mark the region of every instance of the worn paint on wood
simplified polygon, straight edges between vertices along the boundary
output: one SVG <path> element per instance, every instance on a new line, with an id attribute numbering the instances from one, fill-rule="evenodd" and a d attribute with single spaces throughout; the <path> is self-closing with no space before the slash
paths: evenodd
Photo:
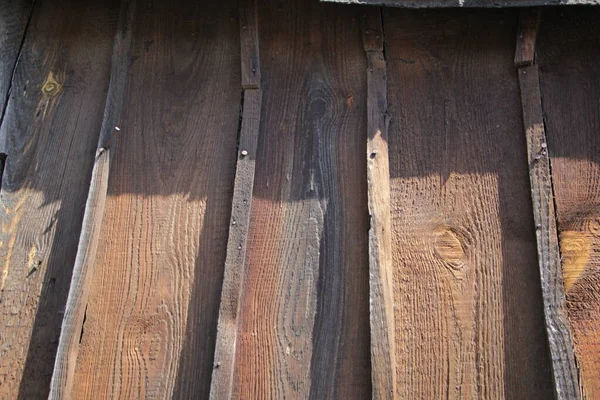
<path id="1" fill-rule="evenodd" d="M 111 155 L 114 144 L 113 138 L 121 132 L 117 124 L 121 116 L 128 73 L 134 15 L 136 6 L 135 0 L 123 0 L 121 4 L 121 10 L 113 47 L 110 81 L 105 106 L 103 119 L 94 164 L 74 269 L 64 314 L 51 384 L 49 399 L 62 399 L 77 398 L 77 394 L 71 392 L 87 304 L 90 285 L 94 270 L 97 249 L 100 238 L 100 233 L 106 202 Z"/>
<path id="2" fill-rule="evenodd" d="M 355 8 L 321 5 L 315 0 L 259 0 L 261 64 L 263 99 L 260 136 L 256 162 L 255 184 L 237 335 L 233 398 L 367 398 L 371 394 L 369 351 L 367 214 L 366 179 L 366 59 L 362 45 L 359 14 Z"/>
<path id="3" fill-rule="evenodd" d="M 206 398 L 209 393 L 234 176 L 241 88 L 238 6 L 236 1 L 182 2 L 162 1 L 137 3 L 131 49 L 131 62 L 118 136 L 113 139 L 108 192 L 75 374 L 73 389 L 78 398 L 118 397 L 139 398 Z"/>
<path id="4" fill-rule="evenodd" d="M 514 11 L 461 10 L 428 12 L 389 10 L 384 14 L 390 121 L 389 138 L 395 307 L 397 384 L 398 398 L 552 398 L 552 379 L 545 335 L 528 178 L 518 82 L 513 64 L 517 15 Z"/>
<path id="5" fill-rule="evenodd" d="M 0 8 L 0 124 L 4 116 L 12 82 L 13 74 L 20 52 L 26 29 L 32 10 L 33 2 L 30 0 L 15 0 L 11 1 L 4 1 Z M 6 137 L 0 137 L 0 153 L 6 153 Z"/>
<path id="6" fill-rule="evenodd" d="M 538 60 L 540 71 L 541 90 L 552 170 L 568 316 L 572 332 L 584 398 L 593 399 L 600 397 L 600 280 L 600 138 L 600 52 L 600 31 L 598 27 L 599 9 L 546 10 L 543 14 L 538 41 Z"/>
<path id="7" fill-rule="evenodd" d="M 50 0 L 36 6 L 15 74 L 10 98 L 0 135 L 6 137 L 7 162 L 1 191 L 0 224 L 1 301 L 0 356 L 0 398 L 47 398 L 59 333 L 79 237 L 96 144 L 100 130 L 103 108 L 109 77 L 111 47 L 119 9 L 114 1 L 81 2 L 64 0 Z"/>
<path id="8" fill-rule="evenodd" d="M 367 165 L 368 203 L 370 219 L 369 242 L 371 353 L 373 398 L 378 399 L 393 398 L 396 392 L 395 385 L 396 364 L 395 347 L 393 274 L 390 207 L 390 184 L 388 146 L 388 131 L 389 117 L 387 113 L 387 89 L 386 64 L 383 52 L 384 36 L 379 9 L 366 10 L 363 19 L 363 44 L 368 61 L 367 74 Z"/>

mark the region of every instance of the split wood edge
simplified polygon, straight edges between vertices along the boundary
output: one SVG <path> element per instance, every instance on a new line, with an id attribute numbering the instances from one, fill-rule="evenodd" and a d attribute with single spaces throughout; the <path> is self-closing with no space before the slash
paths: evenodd
<path id="1" fill-rule="evenodd" d="M 111 72 L 102 125 L 84 215 L 79 243 L 61 330 L 53 373 L 51 380 L 49 400 L 63 400 L 71 398 L 71 393 L 75 372 L 82 328 L 85 315 L 102 223 L 107 195 L 111 155 L 111 145 L 114 136 L 119 134 L 119 129 L 116 125 L 120 118 L 124 98 L 130 55 L 131 42 L 135 9 L 135 0 L 124 0 L 122 4 L 113 50 Z"/>
<path id="2" fill-rule="evenodd" d="M 254 183 L 256 156 L 259 135 L 262 99 L 258 35 L 257 7 L 256 0 L 242 0 L 240 7 L 240 31 L 243 103 L 242 117 L 239 138 L 239 142 L 227 250 L 217 330 L 217 336 L 210 394 L 210 399 L 228 399 L 232 397 L 241 296 L 243 291 L 243 281 Z"/>
<path id="3" fill-rule="evenodd" d="M 367 166 L 368 206 L 370 217 L 369 242 L 369 273 L 372 382 L 373 387 L 372 392 L 374 399 L 396 399 L 395 331 L 394 322 L 393 270 L 392 255 L 388 143 L 388 131 L 386 62 L 384 56 L 384 35 L 379 7 L 364 14 L 363 35 L 363 42 L 368 61 L 367 80 L 368 89 L 367 96 Z"/>
<path id="4" fill-rule="evenodd" d="M 550 160 L 543 118 L 538 70 L 534 57 L 537 28 L 539 21 L 539 11 L 523 10 L 517 40 L 515 63 L 518 73 L 521 93 L 524 127 L 526 136 L 532 201 L 536 233 L 539 266 L 547 334 L 552 364 L 555 394 L 558 400 L 582 398 L 569 323 L 566 317 L 566 305 L 562 274 Z"/>

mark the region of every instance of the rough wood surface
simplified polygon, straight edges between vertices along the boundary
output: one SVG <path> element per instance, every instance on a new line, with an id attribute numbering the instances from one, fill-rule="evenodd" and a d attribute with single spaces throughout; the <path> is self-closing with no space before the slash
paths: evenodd
<path id="1" fill-rule="evenodd" d="M 131 51 L 132 56 L 123 109 L 112 157 L 105 210 L 82 334 L 73 387 L 78 399 L 97 398 L 207 398 L 209 393 L 235 167 L 240 100 L 240 67 L 238 1 L 214 1 L 206 2 L 161 0 L 152 2 L 139 2 L 135 12 Z"/>
<path id="2" fill-rule="evenodd" d="M 600 52 L 600 30 L 598 26 L 599 10 L 591 8 L 584 9 L 548 10 L 543 13 L 538 42 L 538 59 L 542 98 L 551 163 L 562 260 L 562 271 L 567 304 L 567 313 L 575 345 L 575 352 L 580 373 L 580 382 L 586 399 L 600 398 L 600 179 Z"/>
<path id="3" fill-rule="evenodd" d="M 105 208 L 110 167 L 110 159 L 115 142 L 112 136 L 120 134 L 120 129 L 117 125 L 121 115 L 127 81 L 135 5 L 135 0 L 123 0 L 121 4 L 121 11 L 113 46 L 113 50 L 110 80 L 92 175 L 72 278 L 64 314 L 51 384 L 49 399 L 61 399 L 78 398 L 78 395 L 71 392 L 87 303 L 98 243 L 100 239 L 100 230 Z"/>
<path id="4" fill-rule="evenodd" d="M 256 163 L 255 185 L 237 334 L 233 398 L 367 398 L 371 395 L 369 350 L 368 265 L 366 162 L 366 59 L 362 45 L 359 11 L 355 8 L 319 4 L 317 0 L 259 0 L 261 63 L 263 95 L 261 126 Z"/>
<path id="5" fill-rule="evenodd" d="M 363 43 L 368 62 L 367 73 L 367 165 L 368 203 L 370 219 L 369 240 L 371 352 L 373 398 L 378 399 L 394 398 L 396 392 L 395 385 L 396 366 L 395 361 L 395 345 L 392 250 L 390 208 L 390 184 L 388 146 L 388 130 L 386 65 L 383 50 L 384 39 L 379 8 L 364 11 Z"/>
<path id="6" fill-rule="evenodd" d="M 247 244 L 254 183 L 256 157 L 260 125 L 262 97 L 260 76 L 258 11 L 256 0 L 242 0 L 240 4 L 240 19 L 241 69 L 243 93 L 243 111 L 238 142 L 238 152 L 227 250 L 221 298 L 213 374 L 210 398 L 215 399 L 228 399 L 232 396 L 236 346 L 239 323 L 240 300 L 242 293 Z"/>
<path id="7" fill-rule="evenodd" d="M 540 18 L 540 8 L 525 8 L 520 10 L 520 15 L 518 28 L 514 64 L 518 67 L 532 65 L 535 60 L 535 47 Z"/>
<path id="8" fill-rule="evenodd" d="M 577 373 L 573 350 L 573 344 L 566 315 L 564 290 L 559 247 L 549 158 L 541 106 L 537 65 L 518 68 L 521 90 L 524 126 L 526 136 L 534 217 L 536 231 L 542 290 L 548 338 L 552 360 L 556 399 L 572 399 L 580 397 Z"/>
<path id="9" fill-rule="evenodd" d="M 0 134 L 6 141 L 7 162 L 1 191 L 0 224 L 0 321 L 0 398 L 47 398 L 57 343 L 78 242 L 109 78 L 111 50 L 118 14 L 118 6 L 115 1 L 92 1 L 48 0 L 36 5 L 13 81 L 11 94 Z"/>
<path id="10" fill-rule="evenodd" d="M 389 111 L 391 115 L 389 138 L 395 307 L 397 384 L 398 398 L 552 398 L 552 378 L 545 334 L 524 140 L 518 82 L 513 63 L 517 14 L 513 11 L 468 10 L 412 11 L 388 10 L 384 16 L 388 81 Z"/>
<path id="11" fill-rule="evenodd" d="M 379 5 L 392 7 L 413 8 L 445 8 L 466 7 L 495 8 L 518 7 L 557 6 L 555 5 L 590 5 L 599 4 L 599 0 L 320 0 L 324 2 L 345 3 L 371 5 Z"/>
<path id="12" fill-rule="evenodd" d="M 25 32 L 33 6 L 33 0 L 4 0 L 0 6 L 0 125 L 5 112 L 12 81 L 14 69 L 18 59 L 25 34 Z M 6 137 L 0 137 L 0 153 L 6 153 Z"/>

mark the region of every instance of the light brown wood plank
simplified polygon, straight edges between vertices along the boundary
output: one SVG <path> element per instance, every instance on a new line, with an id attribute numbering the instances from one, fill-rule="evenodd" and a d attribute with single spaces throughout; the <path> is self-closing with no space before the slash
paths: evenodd
<path id="1" fill-rule="evenodd" d="M 105 209 L 73 385 L 73 395 L 79 399 L 112 397 L 135 398 L 206 398 L 209 394 L 234 178 L 240 101 L 240 63 L 238 5 L 236 1 L 176 2 L 162 0 L 149 3 L 139 3 L 135 12 L 131 51 L 132 55 L 119 134 L 115 137 Z"/>
<path id="2" fill-rule="evenodd" d="M 72 278 L 64 314 L 51 384 L 49 399 L 61 399 L 78 398 L 77 394 L 71 393 L 87 304 L 91 280 L 93 275 L 97 250 L 106 201 L 112 149 L 114 136 L 119 136 L 120 129 L 117 125 L 121 115 L 124 99 L 130 56 L 133 22 L 136 5 L 135 0 L 123 0 L 121 4 L 120 17 L 113 46 L 113 50 L 110 80 L 92 175 Z"/>
<path id="3" fill-rule="evenodd" d="M 114 1 L 96 1 L 82 2 L 63 0 L 49 0 L 36 5 L 13 81 L 12 90 L 0 135 L 6 138 L 7 161 L 0 198 L 0 273 L 0 321 L 0 398 L 47 398 L 61 323 L 72 272 L 100 127 L 110 72 L 111 47 L 118 17 L 118 3 Z"/>
<path id="4" fill-rule="evenodd" d="M 600 398 L 600 191 L 600 60 L 600 30 L 598 26 L 599 11 L 593 8 L 562 10 L 544 10 L 538 41 L 538 61 L 540 72 L 540 82 L 554 190 L 568 319 L 571 328 L 583 396 L 588 399 Z"/>
<path id="5" fill-rule="evenodd" d="M 388 130 L 386 62 L 383 53 L 383 45 L 384 41 L 380 10 L 376 8 L 365 11 L 363 33 L 363 43 L 368 60 L 367 75 L 367 175 L 370 222 L 369 237 L 370 302 L 371 352 L 373 399 L 394 398 L 396 392 L 395 383 L 396 366 L 395 347 L 393 273 L 391 232 L 388 142 Z"/>
<path id="6" fill-rule="evenodd" d="M 534 63 L 535 53 L 535 47 L 540 18 L 540 8 L 525 8 L 520 11 L 519 26 L 517 36 L 514 65 L 520 67 L 531 65 Z"/>
<path id="7" fill-rule="evenodd" d="M 552 398 L 552 378 L 545 334 L 522 120 L 518 81 L 513 63 L 518 14 L 513 11 L 469 10 L 424 11 L 388 10 L 384 17 L 390 115 L 389 144 L 396 342 L 397 394 L 399 398 Z"/>
<path id="8" fill-rule="evenodd" d="M 316 0 L 259 0 L 261 66 L 263 101 L 255 180 L 236 346 L 233 398 L 368 398 L 371 393 L 369 352 L 368 269 L 368 235 L 366 169 L 366 59 L 361 40 L 360 9 L 319 4 Z"/>

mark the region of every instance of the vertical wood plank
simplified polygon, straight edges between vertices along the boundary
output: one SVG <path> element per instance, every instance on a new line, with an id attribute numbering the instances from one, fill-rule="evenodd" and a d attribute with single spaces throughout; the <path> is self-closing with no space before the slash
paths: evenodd
<path id="1" fill-rule="evenodd" d="M 259 0 L 261 67 L 263 98 L 261 125 L 245 269 L 240 307 L 232 398 L 365 398 L 371 395 L 369 354 L 367 200 L 366 173 L 366 60 L 361 40 L 359 9 L 352 7 L 319 4 L 317 0 Z"/>
<path id="2" fill-rule="evenodd" d="M 242 0 L 240 4 L 240 23 L 241 69 L 243 93 L 243 111 L 240 130 L 237 161 L 232 204 L 232 208 L 221 298 L 214 365 L 210 397 L 214 399 L 228 399 L 232 396 L 239 323 L 240 301 L 242 294 L 245 265 L 255 172 L 255 167 L 261 115 L 262 93 L 260 86 L 260 73 L 258 12 L 256 0 Z"/>
<path id="3" fill-rule="evenodd" d="M 515 61 L 519 77 L 524 127 L 526 138 L 534 221 L 536 225 L 536 234 L 541 283 L 547 334 L 551 356 L 556 399 L 580 398 L 577 373 L 569 325 L 566 317 L 565 298 L 562 275 L 552 180 L 539 86 L 538 68 L 535 64 L 535 46 L 539 21 L 539 10 L 523 9 L 521 15 L 517 37 Z"/>
<path id="4" fill-rule="evenodd" d="M 384 17 L 390 115 L 389 142 L 394 289 L 397 393 L 399 398 L 552 398 L 550 361 L 544 335 L 544 325 L 527 168 L 518 82 L 513 63 L 518 14 L 513 10 L 460 10 L 428 11 L 387 10 Z"/>
<path id="5" fill-rule="evenodd" d="M 91 281 L 94 271 L 94 266 L 106 200 L 110 167 L 110 158 L 112 153 L 113 135 L 119 135 L 120 129 L 117 125 L 121 115 L 124 99 L 130 56 L 133 21 L 136 5 L 135 0 L 123 0 L 113 48 L 111 71 L 103 118 L 85 210 L 80 238 L 62 325 L 51 383 L 49 399 L 61 399 L 78 398 L 77 394 L 71 393 L 84 320 Z"/>
<path id="6" fill-rule="evenodd" d="M 161 0 L 138 4 L 135 12 L 130 61 L 123 111 L 118 125 L 120 129 L 111 157 L 108 191 L 73 387 L 78 398 L 205 398 L 209 395 L 232 195 L 240 104 L 240 80 L 239 26 L 237 1 L 212 1 L 206 2 Z"/>
<path id="7" fill-rule="evenodd" d="M 591 399 L 600 398 L 600 195 L 600 59 L 600 31 L 598 25 L 599 12 L 596 8 L 569 9 L 544 10 L 538 41 L 537 62 L 540 73 L 540 85 L 553 182 L 562 266 L 556 273 L 562 273 L 562 280 L 557 280 L 555 290 L 560 290 L 563 281 L 566 300 L 566 312 L 571 330 L 583 398 Z M 564 377 L 574 386 L 577 382 L 575 371 L 565 370 Z M 565 395 L 580 390 L 577 386 Z M 565 341 L 564 346 L 572 345 Z"/>
<path id="8" fill-rule="evenodd" d="M 0 136 L 6 140 L 3 149 L 8 155 L 0 195 L 0 321 L 0 398 L 47 398 L 61 324 L 79 237 L 94 158 L 94 153 L 102 120 L 102 113 L 110 72 L 111 47 L 118 16 L 118 1 L 89 1 L 49 0 L 36 5 L 14 76 L 11 93 L 0 131 Z"/>
<path id="9" fill-rule="evenodd" d="M 4 116 L 13 77 L 13 73 L 18 59 L 28 23 L 33 7 L 33 0 L 17 0 L 15 1 L 5 1 L 0 8 L 0 125 Z M 0 153 L 6 153 L 6 138 L 0 137 Z"/>
<path id="10" fill-rule="evenodd" d="M 368 61 L 367 76 L 367 174 L 370 223 L 369 238 L 370 303 L 371 351 L 373 398 L 380 399 L 392 398 L 396 397 L 395 378 L 396 371 L 395 360 L 395 345 L 392 248 L 391 233 L 388 140 L 388 131 L 386 63 L 383 53 L 384 38 L 379 8 L 372 8 L 364 15 L 363 42 Z"/>

